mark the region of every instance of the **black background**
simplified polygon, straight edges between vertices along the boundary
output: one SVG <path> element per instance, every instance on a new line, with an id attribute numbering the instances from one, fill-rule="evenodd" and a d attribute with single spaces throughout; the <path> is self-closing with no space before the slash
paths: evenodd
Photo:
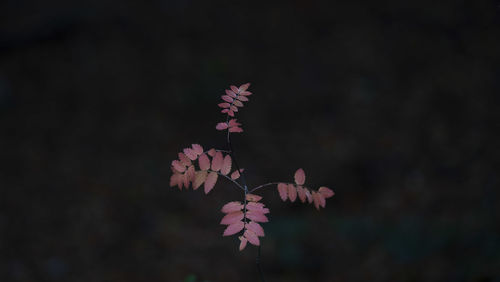
<path id="1" fill-rule="evenodd" d="M 260 193 L 271 210 L 262 249 L 262 262 L 267 281 L 500 281 L 499 141 L 500 9 L 496 1 L 277 1 L 257 2 L 176 0 L 172 1 L 0 1 L 0 281 L 180 281 L 258 281 L 255 263 L 256 247 L 249 247 L 240 254 L 236 237 L 222 237 L 220 206 L 241 196 L 223 179 L 209 195 L 168 187 L 170 163 L 181 149 L 195 142 L 208 147 L 224 147 L 224 135 L 213 128 L 223 117 L 216 106 L 225 87 L 252 81 L 250 100 L 238 115 L 245 131 L 234 139 L 235 150 L 252 186 L 271 181 L 291 181 L 296 168 L 303 167 L 310 187 L 329 186 L 337 193 L 319 213 L 310 205 L 282 203 L 274 187 Z"/>

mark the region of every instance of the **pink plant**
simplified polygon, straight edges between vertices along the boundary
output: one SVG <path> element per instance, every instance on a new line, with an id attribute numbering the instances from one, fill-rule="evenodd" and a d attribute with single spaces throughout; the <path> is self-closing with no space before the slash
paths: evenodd
<path id="1" fill-rule="evenodd" d="M 268 221 L 267 216 L 270 212 L 261 201 L 262 197 L 253 193 L 264 187 L 276 185 L 280 198 L 284 201 L 289 200 L 294 203 L 297 198 L 303 203 L 313 203 L 316 209 L 325 208 L 326 200 L 334 195 L 333 191 L 326 187 L 321 187 L 316 191 L 304 186 L 306 177 L 303 169 L 299 168 L 295 173 L 293 183 L 285 182 L 270 182 L 250 189 L 247 185 L 244 174 L 244 170 L 238 166 L 231 143 L 230 134 L 243 132 L 241 125 L 234 117 L 239 110 L 249 100 L 248 96 L 253 95 L 248 90 L 250 82 L 237 87 L 232 85 L 229 89 L 225 90 L 225 95 L 220 98 L 224 101 L 217 105 L 222 108 L 221 113 L 226 114 L 226 121 L 216 124 L 216 130 L 226 131 L 228 150 L 223 150 L 212 148 L 206 151 L 198 144 L 192 144 L 191 148 L 186 148 L 178 154 L 178 159 L 172 161 L 171 166 L 173 174 L 170 179 L 170 186 L 178 186 L 180 190 L 187 189 L 192 185 L 192 189 L 196 190 L 203 185 L 205 194 L 209 193 L 215 186 L 219 177 L 224 177 L 242 190 L 243 197 L 241 201 L 233 201 L 224 205 L 221 211 L 225 214 L 220 223 L 227 226 L 223 233 L 223 237 L 239 234 L 240 245 L 239 250 L 243 250 L 249 242 L 253 245 L 260 246 L 259 237 L 265 237 L 264 230 L 260 224 Z M 235 167 L 231 173 L 233 163 Z"/>

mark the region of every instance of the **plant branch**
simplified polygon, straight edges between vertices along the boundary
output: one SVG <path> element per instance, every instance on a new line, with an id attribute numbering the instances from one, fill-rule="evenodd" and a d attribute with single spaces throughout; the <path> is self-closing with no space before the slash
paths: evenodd
<path id="1" fill-rule="evenodd" d="M 259 189 L 263 188 L 267 186 L 274 185 L 276 185 L 280 183 L 286 183 L 284 182 L 272 182 L 264 184 L 263 184 L 256 187 L 250 190 L 250 194 L 251 193 Z"/>
<path id="2" fill-rule="evenodd" d="M 233 183 L 242 190 L 245 191 L 245 188 L 238 183 L 238 182 L 231 178 L 226 175 L 223 174 L 219 172 L 216 172 L 219 175 L 224 177 Z M 214 172 L 216 171 L 209 170 L 210 172 Z"/>

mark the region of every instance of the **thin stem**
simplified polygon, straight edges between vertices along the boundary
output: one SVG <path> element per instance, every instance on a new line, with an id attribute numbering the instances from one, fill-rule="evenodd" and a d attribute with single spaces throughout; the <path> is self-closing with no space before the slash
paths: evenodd
<path id="1" fill-rule="evenodd" d="M 283 182 L 272 182 L 264 184 L 263 184 L 256 187 L 250 190 L 250 194 L 251 193 L 259 189 L 263 188 L 267 186 L 274 185 L 276 185 L 280 183 L 285 183 Z"/>
<path id="2" fill-rule="evenodd" d="M 245 188 L 238 183 L 238 182 L 231 178 L 226 175 L 223 174 L 219 172 L 216 172 L 219 175 L 224 177 L 235 184 L 238 187 L 242 190 L 245 191 Z M 214 172 L 216 171 L 209 170 L 210 172 Z"/>

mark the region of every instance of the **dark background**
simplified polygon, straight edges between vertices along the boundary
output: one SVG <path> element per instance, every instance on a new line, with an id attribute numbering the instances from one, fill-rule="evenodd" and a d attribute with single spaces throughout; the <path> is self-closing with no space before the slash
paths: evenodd
<path id="1" fill-rule="evenodd" d="M 500 281 L 499 137 L 500 9 L 498 1 L 351 1 L 347 0 L 315 1 L 220 2 L 187 0 L 167 1 L 33 1 L 3 0 L 0 4 L 0 281 L 185 281 L 258 281 L 254 246 L 239 253 L 236 237 L 221 238 L 220 209 L 225 202 L 240 199 L 239 192 L 222 179 L 210 194 L 169 188 L 170 163 L 181 149 L 197 142 L 207 147 L 224 147 L 224 135 L 213 128 L 223 117 L 216 106 L 225 87 L 252 81 L 250 101 L 238 116 L 246 132 L 234 138 L 235 151 L 251 185 L 291 179 L 296 168 L 304 167 L 310 187 L 329 186 L 337 193 L 319 213 L 310 205 L 282 203 L 274 187 L 260 193 L 271 210 L 261 253 L 267 281 Z"/>

